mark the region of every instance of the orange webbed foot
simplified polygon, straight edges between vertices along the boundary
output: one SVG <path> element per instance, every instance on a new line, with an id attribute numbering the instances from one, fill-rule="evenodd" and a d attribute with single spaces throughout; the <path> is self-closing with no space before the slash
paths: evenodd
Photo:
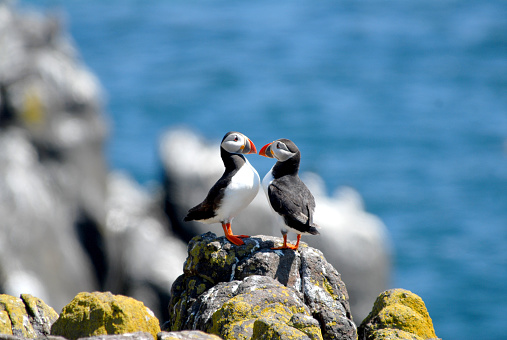
<path id="1" fill-rule="evenodd" d="M 297 241 L 296 245 L 295 245 L 288 243 L 287 242 L 287 236 L 285 233 L 283 236 L 284 241 L 282 246 L 280 247 L 274 247 L 270 249 L 275 250 L 289 249 L 296 250 L 298 249 L 301 235 L 299 233 L 297 236 Z"/>
<path id="2" fill-rule="evenodd" d="M 274 247 L 270 249 L 274 250 L 278 250 L 287 249 L 297 250 L 299 246 L 295 245 L 288 243 L 287 243 L 285 244 L 280 247 Z"/>
<path id="3" fill-rule="evenodd" d="M 232 243 L 238 246 L 244 245 L 244 241 L 242 239 L 235 235 L 225 235 L 228 240 Z"/>

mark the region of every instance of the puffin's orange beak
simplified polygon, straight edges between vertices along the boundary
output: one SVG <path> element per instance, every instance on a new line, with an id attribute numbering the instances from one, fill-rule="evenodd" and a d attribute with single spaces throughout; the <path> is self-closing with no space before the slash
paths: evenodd
<path id="1" fill-rule="evenodd" d="M 257 153 L 256 147 L 255 146 L 253 142 L 248 138 L 246 138 L 246 142 L 244 147 L 243 149 L 243 153 L 248 154 L 253 154 Z"/>
<path id="2" fill-rule="evenodd" d="M 259 152 L 259 155 L 270 158 L 273 158 L 273 155 L 271 151 L 272 142 L 263 146 Z"/>

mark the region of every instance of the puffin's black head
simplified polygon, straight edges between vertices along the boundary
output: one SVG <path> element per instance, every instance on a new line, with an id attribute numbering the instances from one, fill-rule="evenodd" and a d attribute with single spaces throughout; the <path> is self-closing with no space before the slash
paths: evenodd
<path id="1" fill-rule="evenodd" d="M 223 139 L 221 143 L 221 148 L 230 153 L 235 154 L 248 154 L 257 153 L 255 146 L 249 138 L 243 134 L 238 132 L 231 131 L 226 134 Z"/>
<path id="2" fill-rule="evenodd" d="M 299 149 L 297 147 L 292 141 L 288 139 L 283 138 L 267 144 L 260 149 L 259 155 L 271 158 L 275 158 L 279 161 L 283 162 L 297 155 L 300 155 Z"/>

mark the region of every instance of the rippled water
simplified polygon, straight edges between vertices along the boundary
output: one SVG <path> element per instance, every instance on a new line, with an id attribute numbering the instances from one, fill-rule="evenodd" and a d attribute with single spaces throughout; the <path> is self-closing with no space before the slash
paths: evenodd
<path id="1" fill-rule="evenodd" d="M 38 1 L 38 7 L 59 8 L 67 17 L 69 28 L 84 60 L 101 81 L 107 95 L 107 110 L 113 129 L 107 152 L 112 167 L 126 170 L 142 183 L 160 180 L 160 166 L 157 154 L 157 138 L 168 128 L 181 125 L 191 127 L 217 143 L 228 130 L 240 130 L 249 136 L 259 147 L 282 136 L 294 140 L 302 151 L 302 170 L 316 172 L 324 178 L 330 193 L 339 186 L 352 186 L 362 194 L 368 210 L 382 218 L 392 235 L 395 269 L 391 286 L 409 289 L 424 299 L 439 337 L 446 339 L 498 339 L 505 336 L 507 300 L 507 1 L 392 1 L 278 2 L 186 2 L 90 1 Z M 251 162 L 263 175 L 273 163 L 268 160 L 251 157 Z"/>

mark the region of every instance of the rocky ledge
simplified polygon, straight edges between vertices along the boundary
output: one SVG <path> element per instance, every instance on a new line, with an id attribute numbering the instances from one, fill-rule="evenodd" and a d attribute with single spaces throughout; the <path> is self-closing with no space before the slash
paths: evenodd
<path id="1" fill-rule="evenodd" d="M 64 307 L 60 315 L 38 298 L 25 294 L 18 298 L 8 295 L 0 295 L 0 340 L 17 340 L 30 338 L 112 340 L 239 339 L 359 339 L 379 340 L 392 339 L 432 339 L 436 337 L 431 319 L 421 298 L 411 292 L 401 289 L 389 290 L 379 295 L 371 312 L 358 329 L 352 320 L 346 288 L 337 270 L 327 262 L 322 252 L 302 243 L 298 251 L 286 250 L 271 250 L 273 246 L 281 242 L 280 238 L 265 236 L 252 236 L 241 246 L 234 246 L 224 238 L 209 232 L 192 239 L 188 246 L 188 256 L 184 264 L 184 272 L 172 285 L 172 296 L 169 305 L 169 321 L 162 326 L 151 310 L 141 302 L 132 298 L 107 292 L 80 293 Z"/>
<path id="2" fill-rule="evenodd" d="M 195 329 L 219 335 L 225 339 L 252 338 L 259 338 L 260 334 L 272 334 L 272 338 L 279 338 L 291 333 L 291 338 L 302 339 L 357 339 L 357 332 L 351 316 L 347 291 L 339 273 L 328 263 L 320 251 L 302 244 L 298 251 L 270 249 L 282 239 L 268 236 L 256 236 L 246 239 L 243 246 L 234 246 L 224 238 L 209 232 L 191 240 L 188 247 L 188 257 L 184 266 L 184 273 L 174 282 L 169 308 L 171 330 Z"/>

